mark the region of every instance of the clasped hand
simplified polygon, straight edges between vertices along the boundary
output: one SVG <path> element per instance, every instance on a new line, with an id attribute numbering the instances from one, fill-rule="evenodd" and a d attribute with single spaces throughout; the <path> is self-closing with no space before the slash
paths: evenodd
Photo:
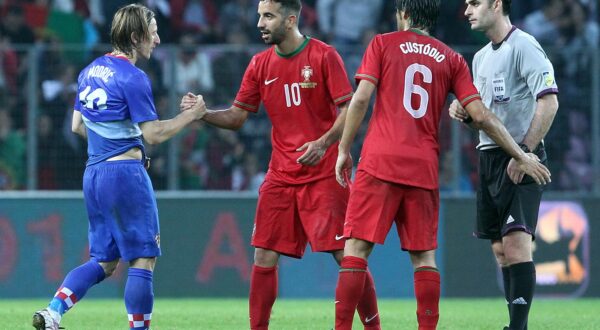
<path id="1" fill-rule="evenodd" d="M 195 95 L 189 92 L 183 96 L 180 105 L 180 112 L 187 111 L 191 111 L 195 112 L 195 119 L 197 120 L 202 119 L 207 112 L 206 106 L 204 101 L 202 95 Z"/>

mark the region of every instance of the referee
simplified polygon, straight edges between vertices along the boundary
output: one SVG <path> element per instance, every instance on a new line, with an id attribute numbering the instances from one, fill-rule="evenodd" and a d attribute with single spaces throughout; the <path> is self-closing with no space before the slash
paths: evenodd
<path id="1" fill-rule="evenodd" d="M 476 54 L 473 61 L 474 81 L 484 103 L 503 123 L 513 138 L 525 152 L 535 154 L 545 166 L 547 161 L 543 138 L 549 130 L 558 109 L 557 88 L 552 64 L 535 38 L 512 25 L 509 17 L 511 0 L 467 0 L 465 14 L 473 30 L 482 31 L 491 41 Z M 516 167 L 515 161 L 496 145 L 488 135 L 480 131 L 478 148 L 479 152 L 479 184 L 477 196 L 477 222 L 475 234 L 478 238 L 490 240 L 493 252 L 502 270 L 505 296 L 509 308 L 510 325 L 504 329 L 527 329 L 528 316 L 536 282 L 536 275 L 532 255 L 532 244 L 536 229 L 539 207 L 544 186 L 538 184 Z M 450 106 L 450 116 L 467 124 L 471 120 L 457 101 Z"/>

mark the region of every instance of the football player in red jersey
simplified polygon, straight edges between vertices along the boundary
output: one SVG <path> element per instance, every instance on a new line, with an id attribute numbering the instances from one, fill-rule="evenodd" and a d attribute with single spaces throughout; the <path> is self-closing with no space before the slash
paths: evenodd
<path id="1" fill-rule="evenodd" d="M 365 287 L 367 259 L 375 243 L 383 244 L 393 222 L 396 223 L 402 249 L 409 252 L 414 271 L 414 283 L 419 329 L 435 329 L 439 318 L 440 277 L 435 260 L 437 241 L 439 198 L 438 177 L 438 163 L 439 149 L 438 138 L 439 120 L 449 93 L 455 94 L 462 106 L 468 111 L 476 127 L 483 130 L 513 157 L 517 160 L 519 168 L 531 175 L 539 184 L 549 181 L 549 172 L 533 154 L 527 154 L 515 143 L 497 117 L 484 106 L 471 78 L 468 66 L 463 58 L 443 43 L 430 36 L 428 32 L 438 19 L 440 0 L 396 0 L 398 31 L 375 36 L 368 47 L 355 77 L 358 83 L 358 88 L 350 103 L 335 168 L 338 182 L 345 187 L 344 173 L 351 169 L 349 154 L 350 146 L 366 113 L 372 95 L 377 89 L 377 95 L 367 135 L 364 142 L 355 182 L 351 192 L 344 230 L 346 241 L 336 291 L 336 329 L 351 329 L 354 312 Z"/>
<path id="2" fill-rule="evenodd" d="M 343 245 L 343 226 L 349 191 L 337 184 L 333 170 L 337 156 L 336 150 L 343 126 L 348 102 L 353 93 L 341 58 L 334 48 L 320 41 L 301 34 L 298 25 L 301 4 L 300 0 L 261 0 L 258 4 L 258 27 L 265 43 L 274 46 L 255 55 L 248 66 L 233 105 L 227 110 L 209 110 L 203 119 L 207 123 L 226 129 L 240 129 L 250 114 L 257 112 L 262 102 L 272 123 L 272 153 L 268 171 L 259 193 L 252 244 L 256 248 L 250 286 L 249 309 L 251 329 L 267 329 L 271 310 L 277 296 L 277 263 L 281 254 L 301 259 L 308 241 L 313 251 L 332 253 L 337 262 L 341 262 Z M 379 329 L 379 320 L 372 278 L 368 273 L 358 310 L 366 329 Z M 182 102 L 183 111 L 196 99 L 190 93 L 190 103 Z"/>

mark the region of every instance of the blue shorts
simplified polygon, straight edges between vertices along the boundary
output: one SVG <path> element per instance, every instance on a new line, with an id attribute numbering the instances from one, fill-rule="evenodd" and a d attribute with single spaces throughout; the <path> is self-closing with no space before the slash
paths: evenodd
<path id="1" fill-rule="evenodd" d="M 121 161 L 106 161 L 86 167 L 83 179 L 83 189 L 89 220 L 89 228 L 88 233 L 90 249 L 90 256 L 100 262 L 107 262 L 122 258 L 125 262 L 142 257 L 155 257 L 161 255 L 159 225 L 157 205 L 151 181 L 140 160 L 123 160 Z"/>

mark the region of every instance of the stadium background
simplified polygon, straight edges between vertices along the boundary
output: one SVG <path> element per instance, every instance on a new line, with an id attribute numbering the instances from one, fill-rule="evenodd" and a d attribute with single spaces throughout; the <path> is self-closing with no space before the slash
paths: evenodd
<path id="1" fill-rule="evenodd" d="M 107 29 L 115 9 L 131 1 L 60 0 L 52 1 L 5 1 L 0 1 L 0 261 L 0 298 L 48 297 L 69 270 L 87 258 L 86 214 L 80 188 L 85 159 L 85 143 L 69 132 L 77 72 L 93 58 L 108 51 Z M 157 190 L 161 220 L 161 241 L 164 254 L 157 265 L 155 290 L 158 297 L 246 297 L 253 252 L 249 244 L 257 191 L 267 167 L 270 149 L 270 125 L 264 111 L 252 116 L 239 132 L 217 130 L 198 123 L 165 145 L 149 148 L 152 164 L 150 175 Z M 512 22 L 538 38 L 553 62 L 560 91 L 560 110 L 546 139 L 553 178 L 541 208 L 535 254 L 538 276 L 537 295 L 555 297 L 600 297 L 600 228 L 597 223 L 600 212 L 600 64 L 597 2 L 579 0 L 514 1 Z M 161 43 L 151 60 L 139 63 L 152 79 L 157 110 L 164 119 L 176 114 L 181 96 L 189 90 L 203 94 L 210 108 L 229 107 L 251 55 L 263 49 L 256 28 L 256 0 L 214 1 L 200 0 L 146 1 L 157 13 Z M 474 191 L 476 172 L 475 135 L 443 115 L 441 139 L 441 182 L 442 198 L 439 259 L 443 277 L 443 295 L 447 297 L 501 296 L 500 285 L 492 256 L 486 244 L 470 237 L 475 214 Z M 331 42 L 341 53 L 351 78 L 373 33 L 394 29 L 393 1 L 374 0 L 350 1 L 305 0 L 300 29 L 306 34 Z M 329 256 L 308 254 L 302 262 L 284 258 L 281 263 L 280 298 L 332 297 L 336 268 Z M 370 261 L 380 296 L 392 298 L 412 297 L 412 273 L 407 255 L 400 253 L 396 235 L 390 235 L 386 245 L 377 247 Z M 463 1 L 443 1 L 443 11 L 434 35 L 460 51 L 468 61 L 485 42 L 484 36 L 470 31 L 462 15 Z M 91 290 L 89 297 L 121 297 L 124 277 L 123 268 L 99 290 Z M 361 143 L 355 143 L 353 153 L 357 156 Z"/>

